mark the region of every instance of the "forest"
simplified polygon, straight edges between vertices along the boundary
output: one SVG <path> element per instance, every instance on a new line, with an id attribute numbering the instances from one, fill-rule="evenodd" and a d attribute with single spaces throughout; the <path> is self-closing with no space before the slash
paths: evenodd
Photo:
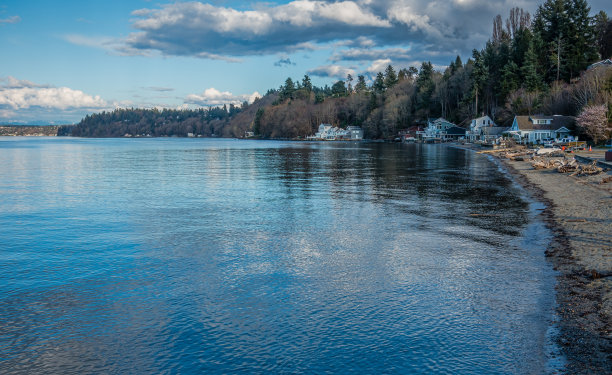
<path id="1" fill-rule="evenodd" d="M 612 21 L 603 10 L 590 17 L 591 10 L 586 0 L 548 0 L 540 5 L 533 16 L 521 8 L 513 8 L 505 19 L 500 15 L 492 19 L 492 35 L 483 49 L 474 49 L 466 62 L 458 55 L 443 72 L 435 70 L 431 62 L 423 62 L 420 67 L 394 67 L 390 65 L 371 80 L 361 75 L 334 82 L 331 86 L 318 87 L 313 85 L 308 74 L 298 81 L 288 77 L 283 84 L 252 103 L 194 110 L 121 109 L 89 115 L 70 130 L 73 136 L 98 137 L 139 136 L 185 136 L 189 133 L 203 136 L 242 137 L 249 131 L 262 138 L 303 138 L 314 133 L 320 122 L 342 127 L 353 125 L 362 126 L 366 139 L 391 139 L 402 129 L 425 124 L 428 118 L 444 117 L 460 126 L 468 127 L 472 118 L 488 113 L 500 125 L 510 125 L 515 115 L 537 114 L 578 116 L 578 131 L 597 141 L 609 140 L 612 120 L 612 65 L 587 70 L 591 64 L 612 57 Z M 596 118 L 597 135 L 587 127 Z"/>

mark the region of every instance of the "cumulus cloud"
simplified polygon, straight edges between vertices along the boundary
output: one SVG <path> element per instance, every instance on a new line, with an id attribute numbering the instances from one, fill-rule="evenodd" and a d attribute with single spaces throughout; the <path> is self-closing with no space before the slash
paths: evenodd
<path id="1" fill-rule="evenodd" d="M 373 13 L 366 7 L 352 1 L 345 1 L 329 3 L 324 1 L 298 0 L 285 4 L 244 11 L 195 2 L 167 4 L 160 9 L 143 9 L 133 12 L 134 16 L 138 17 L 133 26 L 139 30 L 128 37 L 125 42 L 126 46 L 133 49 L 158 51 L 168 55 L 189 55 L 194 56 L 204 53 L 210 53 L 228 56 L 262 55 L 298 49 L 307 48 L 311 42 L 321 43 L 350 38 L 360 33 L 392 27 L 390 22 Z"/>
<path id="2" fill-rule="evenodd" d="M 19 16 L 11 16 L 11 17 L 0 19 L 0 24 L 13 24 L 17 23 L 21 21 L 21 17 Z"/>
<path id="3" fill-rule="evenodd" d="M 10 76 L 0 80 L 0 110 L 8 111 L 12 111 L 37 107 L 62 110 L 74 108 L 86 108 L 95 109 L 108 107 L 108 103 L 99 96 L 94 96 L 84 93 L 83 91 L 71 89 L 66 87 L 51 87 L 44 85 L 40 85 L 24 80 L 19 80 Z"/>
<path id="4" fill-rule="evenodd" d="M 185 104 L 193 104 L 203 106 L 220 106 L 226 104 L 230 104 L 239 105 L 245 101 L 252 103 L 257 98 L 263 96 L 257 92 L 251 94 L 235 95 L 228 91 L 220 91 L 214 88 L 209 88 L 200 94 L 189 94 L 184 100 Z"/>
<path id="5" fill-rule="evenodd" d="M 391 64 L 391 59 L 378 59 L 373 62 L 366 70 L 368 73 L 373 73 L 375 74 L 379 72 L 383 72 L 387 66 Z"/>
<path id="6" fill-rule="evenodd" d="M 510 8 L 517 6 L 533 11 L 536 3 L 526 0 L 352 0 L 342 1 L 297 0 L 284 4 L 259 3 L 254 7 L 244 10 L 198 2 L 177 2 L 154 9 L 142 9 L 134 12 L 135 19 L 132 26 L 137 30 L 125 39 L 122 48 L 145 52 L 156 51 L 166 55 L 184 55 L 208 58 L 234 58 L 244 56 L 272 54 L 319 47 L 329 43 L 358 50 L 335 56 L 337 60 L 353 60 L 370 58 L 376 52 L 365 53 L 368 48 L 411 45 L 412 60 L 419 60 L 422 53 L 431 50 L 438 51 L 445 60 L 458 53 L 469 54 L 471 49 L 482 44 L 489 38 L 493 17 L 500 12 L 505 18 Z M 383 50 L 390 54 L 376 57 L 395 60 L 408 60 L 407 56 L 393 56 L 403 51 Z"/>
<path id="7" fill-rule="evenodd" d="M 355 69 L 347 67 L 340 65 L 335 65 L 326 65 L 317 67 L 308 71 L 307 74 L 314 76 L 335 78 L 340 79 L 345 79 L 349 73 L 355 77 Z"/>

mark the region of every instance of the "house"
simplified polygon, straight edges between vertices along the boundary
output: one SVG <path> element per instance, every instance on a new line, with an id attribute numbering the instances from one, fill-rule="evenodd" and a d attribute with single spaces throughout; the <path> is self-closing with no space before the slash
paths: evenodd
<path id="1" fill-rule="evenodd" d="M 360 127 L 356 126 L 348 126 L 346 130 L 348 134 L 348 138 L 346 139 L 353 140 L 362 140 L 363 138 L 363 131 Z"/>
<path id="2" fill-rule="evenodd" d="M 531 116 L 515 116 L 511 128 L 505 132 L 513 137 L 520 143 L 541 143 L 543 139 L 554 138 L 564 138 L 568 136 L 575 121 L 575 117 L 569 116 L 554 115 L 552 116 L 535 115 Z"/>
<path id="3" fill-rule="evenodd" d="M 490 142 L 500 137 L 504 131 L 509 129 L 506 127 L 500 127 L 487 115 L 471 120 L 470 129 L 466 136 L 468 137 L 471 142 L 480 141 Z"/>
<path id="4" fill-rule="evenodd" d="M 465 137 L 466 135 L 467 129 L 456 126 L 452 126 L 452 127 L 446 129 L 445 133 L 441 133 L 442 139 L 446 140 L 450 140 L 452 139 L 456 140 L 460 138 Z"/>
<path id="5" fill-rule="evenodd" d="M 424 134 L 424 129 L 420 126 L 416 125 L 409 128 L 405 129 L 404 129 L 398 132 L 398 135 L 401 141 L 405 142 L 408 140 L 414 140 L 419 139 L 422 134 Z"/>
<path id="6" fill-rule="evenodd" d="M 592 64 L 587 67 L 587 70 L 590 70 L 599 67 L 612 67 L 612 60 L 610 59 L 606 59 Z"/>
<path id="7" fill-rule="evenodd" d="M 425 130 L 424 138 L 443 138 L 443 135 L 446 134 L 446 130 L 456 125 L 450 122 L 443 118 L 436 119 L 429 119 L 427 128 Z"/>
<path id="8" fill-rule="evenodd" d="M 322 123 L 319 127 L 318 132 L 316 132 L 314 136 L 307 137 L 307 139 L 312 140 L 363 140 L 363 132 L 361 128 L 356 126 L 350 126 L 344 129 L 327 124 Z"/>

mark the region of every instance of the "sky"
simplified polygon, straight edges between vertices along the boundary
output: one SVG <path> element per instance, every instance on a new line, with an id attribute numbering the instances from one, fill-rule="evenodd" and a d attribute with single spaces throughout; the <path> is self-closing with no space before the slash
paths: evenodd
<path id="1" fill-rule="evenodd" d="M 76 123 L 87 114 L 124 107 L 193 108 L 250 102 L 270 89 L 280 87 L 288 76 L 298 81 L 307 73 L 316 86 L 331 85 L 339 79 L 362 74 L 370 78 L 390 64 L 397 70 L 430 61 L 441 71 L 459 54 L 465 62 L 474 48 L 481 49 L 491 35 L 493 18 L 500 13 L 505 20 L 511 7 L 520 7 L 534 14 L 540 1 L 514 0 L 377 0 L 317 1 L 311 0 L 251 2 L 224 0 L 201 1 L 109 0 L 0 0 L 0 123 Z M 592 14 L 602 10 L 612 16 L 612 0 L 590 0 Z"/>

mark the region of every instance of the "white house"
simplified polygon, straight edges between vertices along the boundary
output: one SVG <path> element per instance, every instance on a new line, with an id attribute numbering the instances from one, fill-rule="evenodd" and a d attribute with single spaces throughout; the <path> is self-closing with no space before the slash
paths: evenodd
<path id="1" fill-rule="evenodd" d="M 471 120 L 470 129 L 467 135 L 470 141 L 492 141 L 500 137 L 502 133 L 508 129 L 507 127 L 500 127 L 487 115 Z"/>
<path id="2" fill-rule="evenodd" d="M 338 127 L 334 127 L 329 124 L 320 124 L 318 131 L 314 136 L 309 136 L 308 139 L 315 140 L 363 140 L 363 132 L 361 128 L 356 126 L 350 126 L 344 129 Z"/>
<path id="3" fill-rule="evenodd" d="M 353 140 L 362 140 L 363 138 L 363 131 L 360 127 L 356 126 L 348 126 L 346 130 L 348 134 L 348 139 Z"/>
<path id="4" fill-rule="evenodd" d="M 570 132 L 570 127 L 575 123 L 575 118 L 571 116 L 565 116 L 557 115 L 549 116 L 535 115 L 533 116 L 515 116 L 512 126 L 506 133 L 514 137 L 520 143 L 539 143 L 543 140 L 549 138 L 563 138 L 568 136 Z"/>

